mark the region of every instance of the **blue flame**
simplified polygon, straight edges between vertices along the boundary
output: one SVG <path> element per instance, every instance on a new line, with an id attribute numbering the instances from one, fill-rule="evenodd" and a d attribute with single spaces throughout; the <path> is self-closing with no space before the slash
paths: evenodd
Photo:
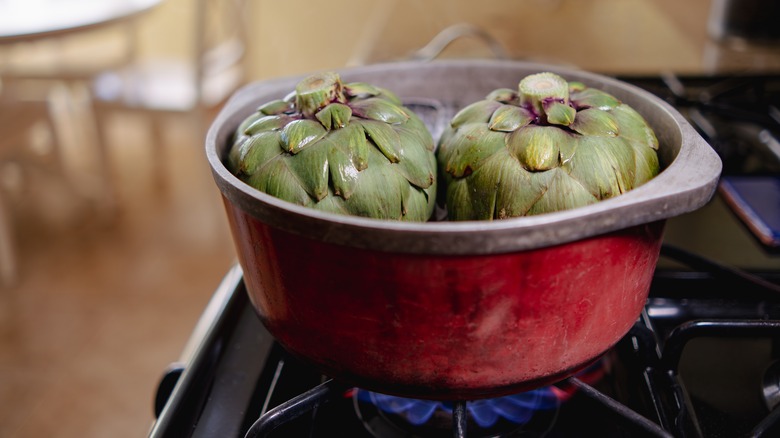
<path id="1" fill-rule="evenodd" d="M 501 417 L 516 424 L 524 424 L 528 422 L 536 411 L 553 409 L 559 406 L 560 400 L 551 387 L 545 387 L 526 392 L 497 398 L 473 401 L 467 403 L 467 409 L 476 423 L 483 428 L 492 427 Z M 357 394 L 359 400 L 372 403 L 382 410 L 386 412 L 405 416 L 410 423 L 416 425 L 421 425 L 429 421 L 437 409 L 452 411 L 452 404 L 447 402 L 412 399 L 359 390 Z"/>

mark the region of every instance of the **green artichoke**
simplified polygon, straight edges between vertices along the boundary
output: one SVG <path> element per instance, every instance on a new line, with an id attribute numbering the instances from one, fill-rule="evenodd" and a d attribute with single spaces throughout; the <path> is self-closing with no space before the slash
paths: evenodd
<path id="1" fill-rule="evenodd" d="M 578 82 L 569 82 L 553 73 L 539 73 L 522 79 L 517 90 L 499 89 L 492 92 L 483 100 L 467 106 L 456 114 L 440 140 L 437 159 L 441 174 L 440 190 L 446 191 L 446 205 L 449 220 L 491 220 L 553 212 L 591 204 L 626 192 L 650 180 L 659 172 L 658 141 L 653 131 L 637 112 L 611 95 Z"/>
<path id="2" fill-rule="evenodd" d="M 390 91 L 364 83 L 343 84 L 337 73 L 322 73 L 303 79 L 286 98 L 263 104 L 238 127 L 226 164 L 233 174 L 254 188 L 286 201 L 324 211 L 383 219 L 418 221 L 428 221 L 435 207 L 436 173 L 435 144 L 424 123 Z"/>

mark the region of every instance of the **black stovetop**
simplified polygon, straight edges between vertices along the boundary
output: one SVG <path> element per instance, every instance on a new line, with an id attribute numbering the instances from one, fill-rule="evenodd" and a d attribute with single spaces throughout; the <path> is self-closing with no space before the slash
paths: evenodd
<path id="1" fill-rule="evenodd" d="M 694 253 L 668 244 L 662 249 L 662 259 L 673 263 L 659 264 L 645 309 L 630 332 L 587 373 L 559 383 L 553 391 L 562 401 L 539 410 L 522 427 L 503 419 L 486 431 L 477 429 L 467 414 L 460 426 L 468 426 L 463 436 L 567 437 L 572 436 L 658 436 L 699 437 L 780 436 L 780 408 L 773 408 L 780 397 L 780 369 L 771 368 L 780 355 L 780 268 L 746 272 L 714 263 L 694 248 Z M 454 436 L 449 404 L 425 426 L 408 426 L 400 417 L 366 402 L 366 393 L 330 381 L 283 350 L 267 332 L 249 303 L 239 267 L 234 267 L 225 277 L 196 328 L 186 363 L 173 365 L 160 384 L 156 406 L 157 419 L 151 432 L 152 437 L 226 437 L 259 436 L 251 426 L 265 412 L 263 427 L 273 429 L 267 437 L 368 437 L 376 435 L 389 437 Z M 746 76 L 733 78 L 661 76 L 620 78 L 651 91 L 675 106 L 719 153 L 724 163 L 723 182 L 749 177 L 774 183 L 780 173 L 780 147 L 774 147 L 780 131 L 780 77 Z M 746 224 L 739 231 L 755 240 L 754 250 L 773 260 L 775 248 L 751 226 L 750 221 L 771 222 L 771 214 L 756 218 L 749 215 L 756 202 L 780 205 L 780 200 L 762 195 L 735 210 L 729 221 Z M 734 208 L 732 196 L 722 189 L 717 196 Z M 289 401 L 297 398 L 307 405 L 299 412 Z"/>

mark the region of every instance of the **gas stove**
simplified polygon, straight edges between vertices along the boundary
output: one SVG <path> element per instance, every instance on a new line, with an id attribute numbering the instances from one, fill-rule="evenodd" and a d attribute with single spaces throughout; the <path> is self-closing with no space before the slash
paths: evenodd
<path id="1" fill-rule="evenodd" d="M 170 366 L 158 388 L 152 437 L 441 437 L 489 437 L 650 436 L 705 437 L 778 436 L 780 427 L 780 265 L 774 258 L 778 225 L 780 149 L 777 139 L 780 129 L 780 78 L 763 76 L 739 77 L 662 77 L 619 77 L 663 97 L 689 119 L 723 159 L 724 169 L 717 201 L 728 207 L 724 216 L 712 219 L 710 210 L 697 214 L 696 221 L 727 221 L 750 242 L 751 260 L 763 260 L 757 265 L 713 262 L 711 248 L 676 240 L 675 219 L 668 224 L 671 236 L 665 243 L 646 306 L 630 332 L 595 363 L 577 375 L 540 390 L 495 399 L 452 403 L 403 399 L 345 386 L 324 376 L 284 350 L 265 329 L 248 300 L 239 266 L 228 272 L 196 326 L 181 363 Z"/>

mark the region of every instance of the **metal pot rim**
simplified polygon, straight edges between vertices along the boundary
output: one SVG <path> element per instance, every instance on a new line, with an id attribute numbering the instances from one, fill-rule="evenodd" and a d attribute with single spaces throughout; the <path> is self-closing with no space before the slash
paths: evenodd
<path id="1" fill-rule="evenodd" d="M 338 70 L 346 81 L 361 80 L 382 85 L 387 81 L 396 85 L 393 91 L 404 97 L 405 87 L 414 88 L 442 77 L 456 76 L 464 81 L 500 75 L 519 75 L 540 71 L 553 71 L 570 80 L 577 80 L 612 93 L 642 114 L 654 128 L 661 142 L 662 152 L 669 157 L 662 172 L 648 183 L 622 195 L 587 206 L 559 212 L 495 221 L 436 222 L 418 223 L 373 219 L 322 212 L 280 200 L 248 186 L 229 172 L 222 162 L 229 136 L 238 124 L 262 102 L 282 96 L 293 89 L 300 77 L 283 78 L 249 84 L 234 94 L 211 125 L 206 137 L 206 153 L 216 184 L 227 201 L 267 224 L 296 234 L 331 243 L 374 250 L 407 253 L 465 255 L 511 252 L 556 245 L 665 219 L 698 209 L 712 198 L 721 170 L 721 161 L 715 152 L 674 108 L 655 96 L 635 86 L 601 75 L 555 66 L 514 61 L 480 60 L 456 60 L 425 63 L 403 62 Z"/>

